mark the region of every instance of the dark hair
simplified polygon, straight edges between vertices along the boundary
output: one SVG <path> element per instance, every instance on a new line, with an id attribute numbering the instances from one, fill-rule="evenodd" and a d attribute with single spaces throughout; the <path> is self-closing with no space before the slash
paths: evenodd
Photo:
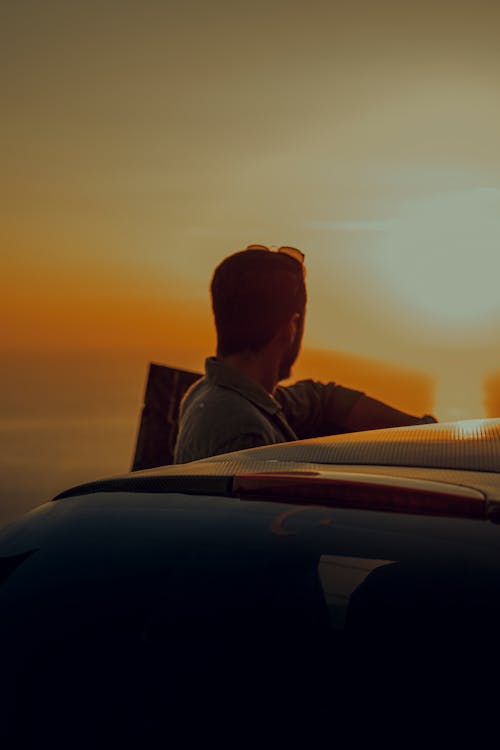
<path id="1" fill-rule="evenodd" d="M 257 249 L 239 251 L 228 257 L 215 269 L 211 284 L 212 305 L 217 333 L 217 356 L 223 356 L 248 351 L 259 351 L 271 341 L 281 325 L 295 313 L 304 314 L 306 305 L 306 291 L 303 266 L 295 259 L 286 254 Z"/>

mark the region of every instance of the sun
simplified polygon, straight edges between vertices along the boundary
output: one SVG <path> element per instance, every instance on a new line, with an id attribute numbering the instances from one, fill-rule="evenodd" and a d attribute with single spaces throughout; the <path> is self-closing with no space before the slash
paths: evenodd
<path id="1" fill-rule="evenodd" d="M 378 235 L 372 258 L 377 279 L 385 283 L 394 301 L 413 311 L 415 315 L 441 326 L 474 326 L 490 318 L 500 307 L 499 279 L 500 275 L 500 190 L 493 188 L 474 189 L 441 193 L 403 204 L 395 218 L 384 223 L 384 229 Z"/>

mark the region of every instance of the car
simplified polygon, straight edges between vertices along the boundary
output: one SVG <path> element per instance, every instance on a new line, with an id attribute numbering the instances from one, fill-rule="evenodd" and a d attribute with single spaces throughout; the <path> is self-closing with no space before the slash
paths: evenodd
<path id="1" fill-rule="evenodd" d="M 349 732 L 375 727 L 366 717 L 376 706 L 378 721 L 388 711 L 421 723 L 427 717 L 484 714 L 488 693 L 485 681 L 495 669 L 500 616 L 500 418 L 351 433 L 250 449 L 181 465 L 161 467 L 95 481 L 69 489 L 2 530 L 0 537 L 0 626 L 2 649 L 2 729 L 12 746 L 93 747 L 131 742 L 152 748 L 181 732 L 184 746 L 201 741 L 220 744 L 224 732 L 233 739 L 255 731 L 294 735 L 299 721 L 329 734 L 355 712 Z"/>

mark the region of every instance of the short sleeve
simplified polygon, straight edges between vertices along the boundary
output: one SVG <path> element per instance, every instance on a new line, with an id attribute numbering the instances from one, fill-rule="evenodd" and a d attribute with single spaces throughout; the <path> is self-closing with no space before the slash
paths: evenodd
<path id="1" fill-rule="evenodd" d="M 349 413 L 356 403 L 364 396 L 363 392 L 347 388 L 331 382 L 327 384 L 311 380 L 304 380 L 287 387 L 280 386 L 276 390 L 274 396 L 282 408 L 287 421 L 300 439 L 348 431 L 347 420 Z"/>

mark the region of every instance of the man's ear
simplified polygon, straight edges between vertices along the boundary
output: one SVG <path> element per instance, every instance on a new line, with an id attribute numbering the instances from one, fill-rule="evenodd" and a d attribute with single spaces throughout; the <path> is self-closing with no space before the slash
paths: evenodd
<path id="1" fill-rule="evenodd" d="M 297 334 L 297 330 L 298 328 L 300 315 L 297 313 L 293 313 L 286 321 L 281 324 L 274 338 L 274 341 L 288 347 L 294 341 Z"/>
<path id="2" fill-rule="evenodd" d="M 299 313 L 295 312 L 289 319 L 286 324 L 287 338 L 290 344 L 294 342 L 296 338 L 299 324 L 300 317 Z"/>

